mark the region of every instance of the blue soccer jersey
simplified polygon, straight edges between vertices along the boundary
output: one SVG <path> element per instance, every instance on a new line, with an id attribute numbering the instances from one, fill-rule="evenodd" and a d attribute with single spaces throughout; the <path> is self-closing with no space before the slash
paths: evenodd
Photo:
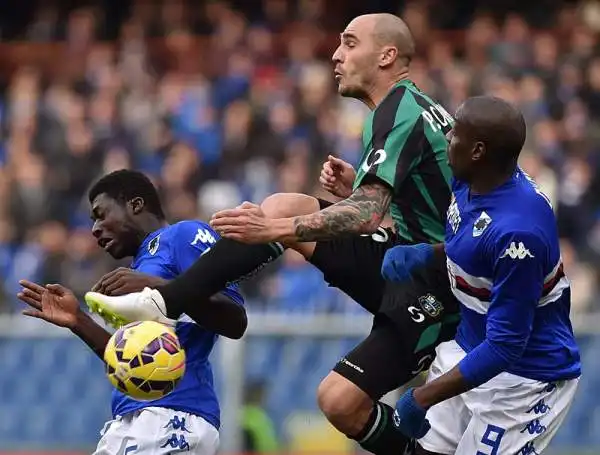
<path id="1" fill-rule="evenodd" d="M 453 182 L 453 196 L 447 219 L 446 250 L 450 277 L 454 294 L 461 303 L 461 320 L 455 340 L 468 355 L 459 366 L 464 375 L 468 370 L 475 383 L 482 383 L 491 378 L 484 373 L 474 373 L 478 364 L 485 364 L 491 358 L 500 371 L 493 371 L 491 376 L 504 371 L 523 377 L 546 382 L 580 377 L 580 357 L 570 321 L 570 284 L 563 271 L 556 222 L 551 205 L 532 180 L 519 168 L 508 182 L 486 195 L 472 195 L 468 185 L 457 181 Z"/>
<path id="2" fill-rule="evenodd" d="M 160 399 L 148 402 L 142 402 L 134 400 L 115 389 L 113 393 L 112 410 L 114 416 L 126 414 L 150 406 L 163 407 L 194 414 L 202 417 L 218 429 L 220 424 L 220 410 L 213 383 L 213 373 L 208 358 L 217 338 L 216 334 L 203 328 L 195 323 L 187 315 L 182 315 L 176 326 L 176 332 L 186 353 L 186 369 L 185 374 L 172 393 Z M 139 272 L 167 279 L 173 279 L 188 268 L 208 249 L 217 241 L 218 235 L 205 223 L 198 221 L 183 221 L 158 230 L 146 237 L 133 261 L 131 268 Z M 236 287 L 230 287 L 223 292 L 239 304 L 243 304 L 243 300 Z"/>

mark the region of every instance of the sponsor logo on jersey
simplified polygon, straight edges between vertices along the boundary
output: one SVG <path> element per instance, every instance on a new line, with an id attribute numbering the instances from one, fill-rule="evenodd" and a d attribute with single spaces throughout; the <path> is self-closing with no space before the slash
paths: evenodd
<path id="1" fill-rule="evenodd" d="M 447 219 L 450 226 L 455 235 L 458 230 L 461 220 L 460 212 L 458 206 L 455 196 L 452 193 L 451 202 L 447 212 Z"/>
<path id="2" fill-rule="evenodd" d="M 484 210 L 479 217 L 475 222 L 473 226 L 473 237 L 477 237 L 481 236 L 484 231 L 488 226 L 491 222 L 492 220 L 489 216 Z"/>
<path id="3" fill-rule="evenodd" d="M 363 164 L 362 169 L 365 173 L 369 171 L 372 166 L 378 165 L 384 162 L 387 158 L 387 154 L 384 149 L 375 150 L 372 148 L 369 152 L 366 159 Z"/>
<path id="4" fill-rule="evenodd" d="M 148 251 L 150 255 L 155 255 L 159 247 L 160 241 L 160 235 L 150 241 L 148 245 Z"/>
<path id="5" fill-rule="evenodd" d="M 436 297 L 431 294 L 426 294 L 426 295 L 419 297 L 418 301 L 423 311 L 433 318 L 437 317 L 441 314 L 443 310 L 443 306 L 441 302 L 438 301 Z"/>
<path id="6" fill-rule="evenodd" d="M 392 416 L 393 418 L 393 422 L 395 426 L 399 428 L 401 424 L 401 418 L 397 409 L 395 410 L 394 411 Z"/>
<path id="7" fill-rule="evenodd" d="M 518 246 L 515 242 L 511 242 L 510 246 L 506 249 L 502 256 L 500 256 L 500 259 L 504 258 L 509 257 L 514 260 L 517 259 L 521 260 L 528 257 L 533 258 L 533 254 L 526 248 L 522 241 L 518 243 Z"/>

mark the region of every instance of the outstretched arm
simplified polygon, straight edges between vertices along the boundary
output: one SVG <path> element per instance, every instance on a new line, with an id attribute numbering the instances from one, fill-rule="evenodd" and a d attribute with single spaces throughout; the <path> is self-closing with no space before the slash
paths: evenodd
<path id="1" fill-rule="evenodd" d="M 102 360 L 104 351 L 111 335 L 88 315 L 81 310 L 78 300 L 70 289 L 57 284 L 42 286 L 25 280 L 19 281 L 23 288 L 17 297 L 32 308 L 22 311 L 25 315 L 44 320 L 57 326 L 69 329 L 83 341 Z"/>
<path id="2" fill-rule="evenodd" d="M 382 181 L 373 178 L 361 185 L 347 198 L 312 214 L 278 219 L 267 218 L 259 206 L 246 202 L 234 209 L 224 210 L 213 215 L 211 226 L 223 237 L 249 244 L 256 244 L 276 242 L 305 242 L 321 240 L 330 240 L 338 236 L 374 233 L 380 225 L 389 209 L 392 197 L 392 188 Z"/>
<path id="3" fill-rule="evenodd" d="M 388 185 L 380 181 L 373 181 L 359 186 L 349 197 L 312 214 L 293 217 L 269 220 L 267 230 L 263 236 L 269 237 L 267 241 L 278 241 L 283 242 L 290 241 L 303 242 L 323 240 L 330 240 L 335 237 L 352 234 L 369 234 L 375 232 L 388 211 L 392 196 L 392 190 Z"/>
<path id="4" fill-rule="evenodd" d="M 372 182 L 360 186 L 347 198 L 320 211 L 315 213 L 282 220 L 282 224 L 286 224 L 285 238 L 290 240 L 307 241 L 328 240 L 337 236 L 348 234 L 370 234 L 376 231 L 388 211 L 392 196 L 392 191 L 390 187 L 382 182 Z"/>
<path id="5" fill-rule="evenodd" d="M 111 334 L 93 320 L 88 314 L 81 312 L 78 318 L 78 321 L 75 326 L 71 329 L 72 333 L 81 339 L 98 357 L 103 360 L 105 350 L 111 335 Z"/>

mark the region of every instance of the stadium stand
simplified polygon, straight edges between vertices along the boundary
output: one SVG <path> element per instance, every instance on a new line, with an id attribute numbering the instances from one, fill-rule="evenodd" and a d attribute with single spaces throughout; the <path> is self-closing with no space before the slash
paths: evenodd
<path id="1" fill-rule="evenodd" d="M 61 282 L 82 294 L 104 273 L 119 265 L 105 258 L 90 235 L 85 190 L 98 175 L 123 167 L 142 169 L 158 183 L 171 220 L 208 216 L 214 211 L 247 200 L 258 201 L 273 191 L 297 191 L 319 194 L 317 178 L 321 162 L 330 152 L 355 163 L 361 151 L 360 130 L 367 108 L 336 96 L 328 58 L 347 19 L 364 11 L 363 2 L 311 0 L 220 1 L 199 2 L 143 1 L 95 2 L 75 10 L 56 2 L 21 1 L 21 7 L 0 10 L 0 311 L 9 318 L 23 309 L 15 297 L 19 277 L 41 282 Z M 598 293 L 600 270 L 600 57 L 598 42 L 600 9 L 595 2 L 538 1 L 533 8 L 523 2 L 461 1 L 460 8 L 442 0 L 399 2 L 371 0 L 369 9 L 401 13 L 416 34 L 419 51 L 413 65 L 412 79 L 451 111 L 468 95 L 492 93 L 517 103 L 527 117 L 528 139 L 522 164 L 551 198 L 558 215 L 566 270 L 573 282 L 573 311 L 580 316 L 600 312 Z M 108 414 L 109 387 L 98 362 L 77 339 L 41 335 L 21 337 L 16 330 L 0 335 L 0 449 L 90 450 Z M 279 339 L 256 336 L 247 341 L 244 374 L 246 383 L 261 382 L 267 387 L 264 406 L 284 441 L 300 451 L 294 433 L 307 412 L 316 415 L 315 388 L 334 362 L 356 339 Z M 246 285 L 250 311 L 290 314 L 325 313 L 361 314 L 361 310 L 347 298 L 322 283 L 321 275 L 289 254 L 279 264 Z M 600 413 L 600 334 L 581 336 L 585 372 L 576 404 L 553 446 L 593 451 L 600 446 Z M 349 450 L 342 440 L 335 450 Z M 17 316 L 10 324 L 26 324 Z M 316 433 L 313 440 L 329 438 Z"/>

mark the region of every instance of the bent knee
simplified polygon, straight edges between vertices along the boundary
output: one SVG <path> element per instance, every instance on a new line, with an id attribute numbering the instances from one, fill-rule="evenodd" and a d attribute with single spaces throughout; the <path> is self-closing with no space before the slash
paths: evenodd
<path id="1" fill-rule="evenodd" d="M 284 218 L 309 214 L 319 211 L 320 207 L 317 199 L 308 195 L 296 193 L 277 193 L 267 197 L 261 204 L 261 208 L 267 217 L 272 218 Z"/>
<path id="2" fill-rule="evenodd" d="M 373 407 L 373 401 L 368 395 L 357 386 L 342 376 L 332 371 L 320 384 L 317 393 L 319 407 L 323 413 L 328 419 L 338 430 L 350 436 L 357 434 L 363 429 L 368 419 Z"/>

